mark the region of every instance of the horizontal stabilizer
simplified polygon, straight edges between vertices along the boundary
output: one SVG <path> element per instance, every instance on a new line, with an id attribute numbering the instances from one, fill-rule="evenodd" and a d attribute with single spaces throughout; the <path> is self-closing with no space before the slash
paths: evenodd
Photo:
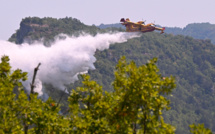
<path id="1" fill-rule="evenodd" d="M 163 27 L 160 34 L 163 34 L 165 29 L 165 27 Z"/>

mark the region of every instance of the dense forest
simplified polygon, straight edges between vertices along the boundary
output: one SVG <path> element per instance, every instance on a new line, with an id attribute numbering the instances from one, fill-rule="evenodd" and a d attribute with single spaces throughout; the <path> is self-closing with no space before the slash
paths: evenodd
<path id="1" fill-rule="evenodd" d="M 205 30 L 205 33 L 198 33 L 196 29 L 200 27 L 199 25 L 190 24 L 181 31 L 186 31 L 189 36 L 177 35 L 178 34 L 182 34 L 180 29 L 166 29 L 167 33 L 174 30 L 178 32 L 177 34 L 160 34 L 155 32 L 153 33 L 145 33 L 139 38 L 132 39 L 125 43 L 114 44 L 108 50 L 102 51 L 97 51 L 95 57 L 96 55 L 97 60 L 95 64 L 96 70 L 89 71 L 89 74 L 93 80 L 97 81 L 103 88 L 105 91 L 114 92 L 115 90 L 111 83 L 114 81 L 114 71 L 118 61 L 121 56 L 125 56 L 128 61 L 134 61 L 137 66 L 141 66 L 154 57 L 158 57 L 157 65 L 162 76 L 167 78 L 171 75 L 175 77 L 176 88 L 172 91 L 171 95 L 163 95 L 171 101 L 170 105 L 171 109 L 167 111 L 164 111 L 163 116 L 165 122 L 172 125 L 176 128 L 175 132 L 179 134 L 184 133 L 189 133 L 189 125 L 195 123 L 204 123 L 205 127 L 209 128 L 215 133 L 215 96 L 214 98 L 215 92 L 214 84 L 215 78 L 215 47 L 210 40 L 213 42 L 213 25 L 205 24 L 201 28 L 201 32 Z M 110 30 L 123 31 L 123 28 L 119 28 L 100 29 L 95 26 L 86 26 L 77 19 L 69 18 L 60 19 L 46 18 L 41 19 L 36 17 L 29 17 L 22 20 L 19 30 L 11 36 L 10 41 L 20 44 L 25 41 L 30 42 L 43 38 L 45 46 L 50 44 L 48 42 L 53 41 L 55 36 L 61 33 L 64 33 L 70 35 L 74 35 L 83 31 L 94 35 L 99 32 L 106 32 Z M 51 91 L 47 91 L 52 98 L 60 98 L 59 95 Z M 80 80 L 75 83 L 68 86 L 71 89 L 80 86 Z M 195 39 L 192 37 L 199 38 L 201 39 Z"/>

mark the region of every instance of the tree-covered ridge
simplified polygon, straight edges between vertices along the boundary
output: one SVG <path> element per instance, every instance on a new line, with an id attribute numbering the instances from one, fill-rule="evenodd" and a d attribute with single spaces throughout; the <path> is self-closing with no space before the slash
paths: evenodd
<path id="1" fill-rule="evenodd" d="M 9 41 L 14 42 L 18 44 L 20 44 L 26 41 L 29 43 L 43 39 L 43 41 L 47 44 L 50 40 L 54 40 L 54 38 L 55 36 L 63 33 L 63 34 L 72 35 L 77 34 L 77 31 L 85 32 L 91 34 L 95 34 L 99 29 L 95 26 L 88 26 L 82 23 L 77 19 L 69 17 L 58 19 L 47 17 L 43 18 L 33 17 L 29 17 L 22 19 L 22 20 L 20 24 L 20 28 L 10 37 Z"/>
<path id="2" fill-rule="evenodd" d="M 190 36 L 197 39 L 211 40 L 212 43 L 215 44 L 215 24 L 205 23 L 191 23 L 193 24 L 188 24 L 185 28 L 181 29 L 183 28 L 166 28 L 166 33 L 171 33 L 177 35 L 182 34 L 180 35 Z"/>

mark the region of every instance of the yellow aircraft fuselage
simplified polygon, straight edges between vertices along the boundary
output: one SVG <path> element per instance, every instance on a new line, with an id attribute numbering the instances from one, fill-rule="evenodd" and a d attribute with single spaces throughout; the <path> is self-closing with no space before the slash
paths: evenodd
<path id="1" fill-rule="evenodd" d="M 123 17 L 121 20 L 121 22 L 124 22 L 120 24 L 125 25 L 127 33 L 128 32 L 141 32 L 145 33 L 146 32 L 150 32 L 156 30 L 158 30 L 162 32 L 160 33 L 164 33 L 165 28 L 163 28 L 155 27 L 153 23 L 152 23 L 145 25 L 143 21 L 140 21 L 136 23 L 132 22 L 128 19 L 125 20 Z"/>

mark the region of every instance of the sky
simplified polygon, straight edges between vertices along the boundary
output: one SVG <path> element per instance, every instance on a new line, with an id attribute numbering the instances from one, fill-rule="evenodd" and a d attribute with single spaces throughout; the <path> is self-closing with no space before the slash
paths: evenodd
<path id="1" fill-rule="evenodd" d="M 158 24 L 162 26 L 175 27 L 180 27 L 182 28 L 191 23 L 197 23 L 208 22 L 215 25 L 215 19 L 214 15 L 215 11 L 214 4 L 215 6 L 215 0 L 146 0 L 82 0 L 0 0 L 0 16 L 1 20 L 0 27 L 0 40 L 8 40 L 11 35 L 17 30 L 22 19 L 26 17 L 47 17 L 60 18 L 69 17 L 76 18 L 85 24 L 90 25 L 108 24 L 119 23 L 120 18 L 130 18 L 131 21 L 135 21 L 146 20 L 146 23 L 152 23 Z"/>

